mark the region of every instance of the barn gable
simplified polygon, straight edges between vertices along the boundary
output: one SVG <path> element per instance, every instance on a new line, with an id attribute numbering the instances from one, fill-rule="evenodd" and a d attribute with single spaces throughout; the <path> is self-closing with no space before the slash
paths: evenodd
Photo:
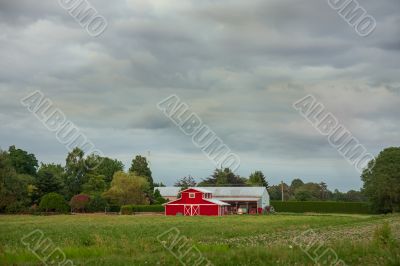
<path id="1" fill-rule="evenodd" d="M 219 216 L 225 214 L 227 210 L 226 208 L 229 204 L 212 198 L 212 193 L 205 189 L 189 188 L 182 191 L 179 199 L 164 204 L 165 208 L 165 215 L 176 215 L 179 213 L 183 215 L 193 216 L 196 215 L 214 215 Z"/>

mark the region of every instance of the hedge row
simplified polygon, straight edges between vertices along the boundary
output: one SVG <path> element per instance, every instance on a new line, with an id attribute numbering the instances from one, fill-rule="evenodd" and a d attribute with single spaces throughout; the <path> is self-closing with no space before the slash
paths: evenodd
<path id="1" fill-rule="evenodd" d="M 362 202 L 341 202 L 319 201 L 284 201 L 286 202 L 278 201 L 271 201 L 271 204 L 277 212 L 287 212 L 302 213 L 306 212 L 325 213 L 336 213 L 359 214 L 370 214 L 372 213 L 369 207 L 368 203 Z"/>
<path id="2" fill-rule="evenodd" d="M 160 205 L 124 205 L 123 207 L 122 205 L 120 210 L 121 214 L 124 214 L 128 215 L 133 214 L 139 212 L 164 212 L 164 206 Z"/>

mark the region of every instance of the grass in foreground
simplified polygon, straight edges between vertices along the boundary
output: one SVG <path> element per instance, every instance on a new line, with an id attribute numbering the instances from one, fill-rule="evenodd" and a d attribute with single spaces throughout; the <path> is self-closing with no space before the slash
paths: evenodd
<path id="1" fill-rule="evenodd" d="M 400 249 L 398 245 L 400 238 L 400 216 L 328 215 L 295 215 L 247 216 L 203 217 L 126 216 L 109 216 L 97 214 L 91 215 L 25 216 L 0 216 L 0 265 L 40 265 L 39 259 L 22 244 L 21 238 L 33 231 L 38 229 L 66 254 L 67 258 L 72 260 L 75 265 L 182 265 L 157 239 L 157 236 L 172 228 L 178 228 L 181 236 L 185 236 L 190 240 L 187 248 L 193 245 L 199 249 L 202 255 L 215 265 L 314 265 L 313 261 L 292 240 L 312 228 L 322 241 L 322 251 L 330 248 L 348 265 L 400 265 Z M 385 229 L 382 225 L 386 222 L 390 225 Z M 382 228 L 374 236 L 377 226 Z"/>

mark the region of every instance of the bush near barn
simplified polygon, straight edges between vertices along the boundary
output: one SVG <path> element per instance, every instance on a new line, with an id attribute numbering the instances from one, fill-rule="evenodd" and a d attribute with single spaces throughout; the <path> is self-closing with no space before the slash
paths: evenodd
<path id="1" fill-rule="evenodd" d="M 72 197 L 69 204 L 71 207 L 72 211 L 83 212 L 87 210 L 88 205 L 90 201 L 90 199 L 89 195 L 83 194 L 79 194 Z"/>
<path id="2" fill-rule="evenodd" d="M 42 197 L 39 206 L 40 211 L 49 212 L 65 213 L 68 212 L 69 208 L 64 198 L 64 197 L 57 193 L 52 192 L 47 194 Z"/>
<path id="3" fill-rule="evenodd" d="M 93 195 L 95 196 L 91 196 L 90 199 L 89 203 L 87 207 L 88 212 L 104 212 L 107 208 L 109 206 L 106 200 L 99 195 Z"/>
<path id="4" fill-rule="evenodd" d="M 122 207 L 121 205 L 120 213 L 123 215 L 132 215 L 133 213 L 133 206 L 131 205 L 123 205 Z"/>
<path id="5" fill-rule="evenodd" d="M 277 212 L 284 212 L 303 213 L 307 212 L 324 213 L 335 213 L 358 214 L 371 214 L 372 212 L 368 204 L 364 202 L 341 202 L 319 201 L 271 201 L 271 204 Z"/>
<path id="6" fill-rule="evenodd" d="M 136 212 L 164 212 L 164 206 L 160 205 L 134 205 L 133 207 L 133 211 Z"/>
<path id="7" fill-rule="evenodd" d="M 160 205 L 123 205 L 125 206 L 121 206 L 120 213 L 121 211 L 121 214 L 129 215 L 132 214 L 139 212 L 164 212 L 164 206 Z"/>

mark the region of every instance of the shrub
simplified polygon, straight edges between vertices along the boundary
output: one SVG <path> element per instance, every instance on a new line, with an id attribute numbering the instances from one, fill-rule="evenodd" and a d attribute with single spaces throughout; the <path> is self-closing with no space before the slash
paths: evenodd
<path id="1" fill-rule="evenodd" d="M 164 206 L 160 205 L 133 205 L 133 211 L 136 212 L 164 212 Z"/>
<path id="2" fill-rule="evenodd" d="M 107 212 L 120 212 L 120 210 L 121 206 L 119 205 L 108 205 L 106 209 L 107 209 Z"/>
<path id="3" fill-rule="evenodd" d="M 287 201 L 283 202 L 279 201 L 271 201 L 271 204 L 277 212 L 289 212 L 302 213 L 306 212 L 325 213 L 338 213 L 361 214 L 370 214 L 371 212 L 368 203 L 362 202 L 339 202 L 317 201 Z"/>
<path id="4" fill-rule="evenodd" d="M 12 203 L 7 206 L 6 205 L 5 212 L 8 213 L 14 213 L 12 214 L 18 213 L 22 213 L 28 209 L 22 202 L 18 201 Z"/>
<path id="5" fill-rule="evenodd" d="M 51 193 L 45 194 L 41 199 L 39 206 L 39 209 L 42 211 L 48 212 L 50 211 L 64 213 L 68 212 L 69 209 L 67 204 L 66 204 L 65 200 L 62 195 L 53 192 Z"/>
<path id="6" fill-rule="evenodd" d="M 86 210 L 90 200 L 90 198 L 88 195 L 84 194 L 79 194 L 72 197 L 69 204 L 71 207 L 73 211 L 84 211 Z"/>
<path id="7" fill-rule="evenodd" d="M 108 205 L 107 201 L 99 195 L 94 195 L 96 196 L 91 197 L 89 203 L 87 207 L 87 210 L 90 212 L 104 212 Z"/>
<path id="8" fill-rule="evenodd" d="M 123 205 L 120 210 L 121 214 L 126 215 L 132 215 L 133 213 L 133 206 L 131 205 Z"/>
<path id="9" fill-rule="evenodd" d="M 125 205 L 120 208 L 121 214 L 133 214 L 137 212 L 164 212 L 164 206 L 160 205 Z"/>

